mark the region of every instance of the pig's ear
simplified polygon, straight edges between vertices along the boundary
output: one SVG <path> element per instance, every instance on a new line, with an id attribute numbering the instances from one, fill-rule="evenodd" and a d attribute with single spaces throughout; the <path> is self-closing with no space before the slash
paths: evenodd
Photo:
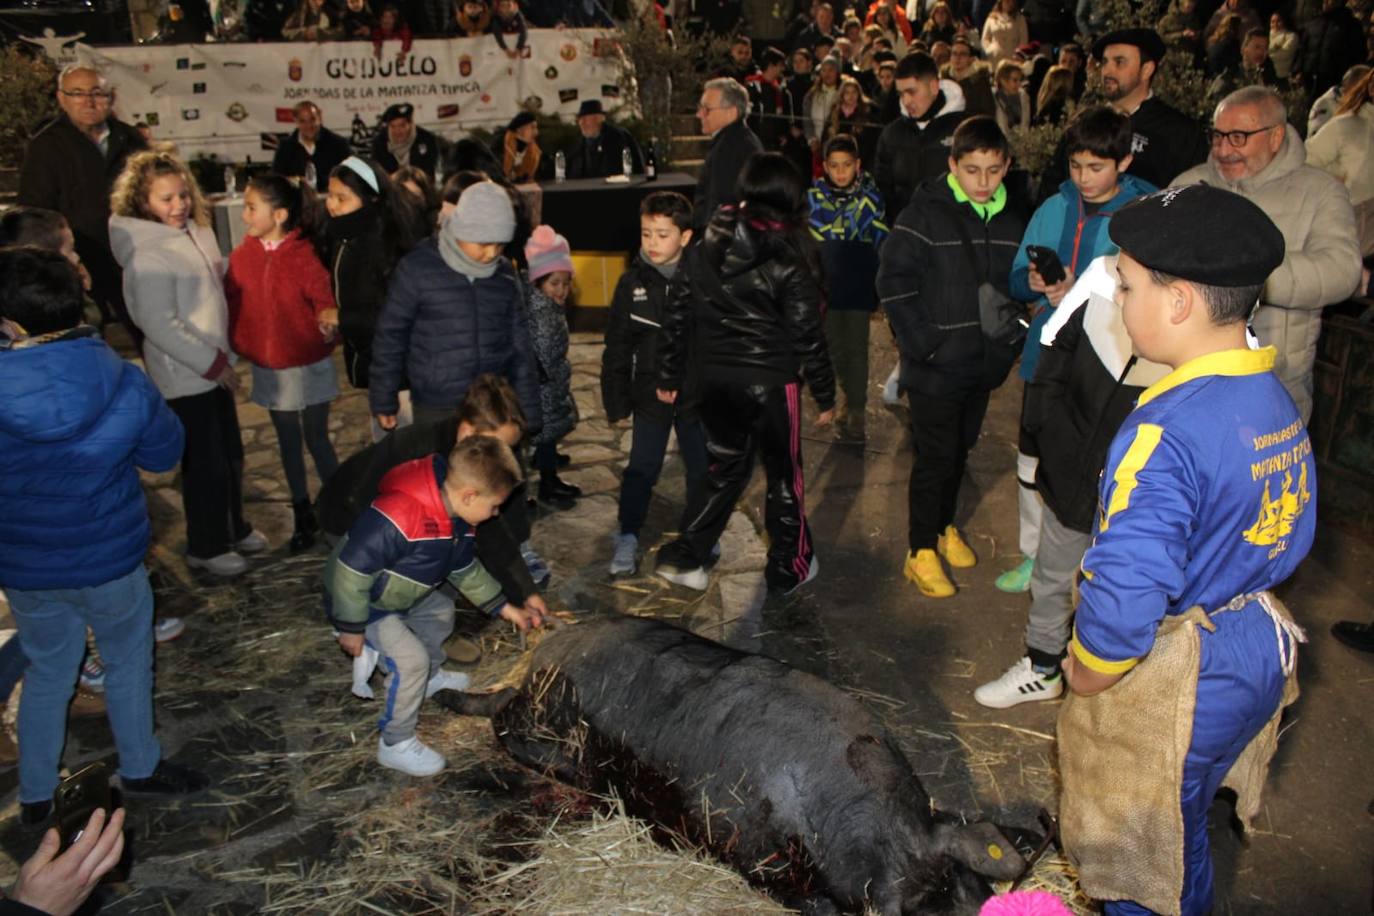
<path id="1" fill-rule="evenodd" d="M 998 880 L 1012 880 L 1019 876 L 1025 865 L 1024 859 L 1011 843 L 992 824 L 976 823 L 972 824 L 940 824 L 934 830 L 939 849 L 980 874 Z"/>

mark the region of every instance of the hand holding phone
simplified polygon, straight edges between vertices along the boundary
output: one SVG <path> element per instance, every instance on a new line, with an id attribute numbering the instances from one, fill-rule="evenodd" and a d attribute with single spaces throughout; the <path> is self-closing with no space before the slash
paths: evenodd
<path id="1" fill-rule="evenodd" d="M 111 810 L 110 771 L 104 763 L 94 763 L 85 767 L 63 780 L 56 789 L 53 800 L 54 822 L 59 834 L 61 851 L 65 851 L 80 838 L 81 834 L 94 811 L 101 808 L 108 818 Z"/>
<path id="2" fill-rule="evenodd" d="M 1055 251 L 1049 247 L 1031 245 L 1027 247 L 1027 256 L 1046 286 L 1053 286 L 1064 280 L 1066 273 L 1063 264 Z"/>

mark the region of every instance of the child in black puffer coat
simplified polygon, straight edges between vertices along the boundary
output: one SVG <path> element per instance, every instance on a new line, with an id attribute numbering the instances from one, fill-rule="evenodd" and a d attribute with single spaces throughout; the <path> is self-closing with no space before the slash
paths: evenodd
<path id="1" fill-rule="evenodd" d="M 573 271 L 568 241 L 546 224 L 536 227 L 525 247 L 529 281 L 525 301 L 533 346 L 539 370 L 539 395 L 544 427 L 533 437 L 534 465 L 540 471 L 539 502 L 556 509 L 569 509 L 581 494 L 580 488 L 562 481 L 557 474 L 558 462 L 557 443 L 577 425 L 577 410 L 571 391 L 571 368 L 568 358 L 569 336 L 565 310 L 571 290 Z"/>

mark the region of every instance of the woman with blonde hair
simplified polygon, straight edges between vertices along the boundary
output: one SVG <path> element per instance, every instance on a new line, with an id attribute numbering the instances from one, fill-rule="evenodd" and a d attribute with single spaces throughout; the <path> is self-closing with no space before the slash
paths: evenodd
<path id="1" fill-rule="evenodd" d="M 1047 123 L 1061 125 L 1072 112 L 1074 105 L 1072 94 L 1074 86 L 1075 74 L 1073 70 L 1064 66 L 1056 65 L 1051 67 L 1042 83 L 1037 97 L 1033 122 L 1037 125 Z"/>
<path id="2" fill-rule="evenodd" d="M 243 518 L 241 484 L 244 458 L 234 397 L 239 385 L 228 340 L 228 314 L 223 282 L 225 263 L 210 227 L 210 209 L 186 164 L 165 152 L 142 152 L 130 158 L 115 184 L 111 199 L 110 239 L 113 253 L 123 270 L 123 289 L 130 317 L 144 334 L 143 353 L 147 373 L 182 422 L 186 434 L 181 466 L 181 483 L 187 530 L 187 565 L 225 576 L 241 574 L 248 565 L 241 554 L 264 551 L 269 543 Z"/>
<path id="3" fill-rule="evenodd" d="M 1004 60 L 1010 59 L 1018 47 L 1029 42 L 1029 33 L 1027 20 L 1020 10 L 1020 0 L 999 0 L 984 23 L 981 35 L 981 41 L 985 55 L 991 66 L 995 66 Z"/>
<path id="4" fill-rule="evenodd" d="M 851 76 L 841 76 L 838 97 L 832 107 L 822 135 L 822 145 L 832 137 L 847 133 L 854 137 L 859 146 L 861 162 L 875 163 L 878 128 L 873 122 L 872 102 L 864 94 L 860 83 Z"/>
<path id="5" fill-rule="evenodd" d="M 1306 141 L 1307 163 L 1327 172 L 1346 185 L 1355 210 L 1362 254 L 1367 257 L 1374 253 L 1374 103 L 1374 71 L 1369 71 L 1345 93 L 1335 116 Z"/>
<path id="6" fill-rule="evenodd" d="M 1023 131 L 1029 128 L 1031 120 L 1031 106 L 1029 96 L 1023 87 L 1025 80 L 1025 73 L 1020 64 L 1013 60 L 1000 61 L 995 69 L 994 83 L 995 119 L 1004 134 L 1009 136 L 1015 131 Z"/>

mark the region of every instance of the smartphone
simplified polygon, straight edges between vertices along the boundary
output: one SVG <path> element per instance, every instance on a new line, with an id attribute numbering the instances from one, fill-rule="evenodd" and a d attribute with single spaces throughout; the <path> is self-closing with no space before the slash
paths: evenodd
<path id="1" fill-rule="evenodd" d="M 1057 253 L 1051 248 L 1033 245 L 1026 248 L 1029 259 L 1046 284 L 1052 286 L 1065 279 L 1066 273 Z"/>
<path id="2" fill-rule="evenodd" d="M 81 835 L 93 812 L 98 808 L 103 808 L 108 816 L 111 811 L 110 769 L 103 763 L 93 763 L 72 774 L 61 782 L 54 793 L 54 823 L 59 832 L 62 852 L 70 847 Z"/>

